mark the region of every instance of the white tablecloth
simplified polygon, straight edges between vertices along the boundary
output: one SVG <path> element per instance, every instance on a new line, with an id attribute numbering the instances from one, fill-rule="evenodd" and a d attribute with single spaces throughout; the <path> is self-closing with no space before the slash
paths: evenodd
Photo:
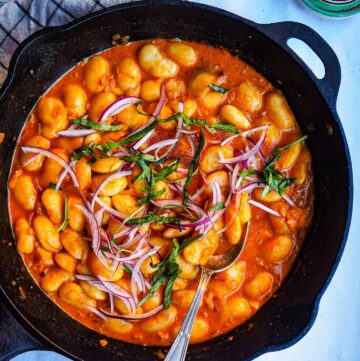
<path id="1" fill-rule="evenodd" d="M 328 41 L 338 55 L 342 69 L 342 81 L 339 94 L 337 109 L 343 124 L 350 148 L 353 163 L 355 194 L 354 202 L 353 219 L 348 241 L 341 262 L 331 283 L 321 301 L 318 316 L 312 328 L 305 337 L 292 347 L 281 351 L 266 354 L 258 358 L 257 361 L 359 361 L 360 357 L 358 350 L 360 338 L 360 238 L 360 196 L 358 187 L 360 183 L 360 132 L 359 128 L 360 94 L 360 14 L 344 20 L 331 20 L 320 17 L 302 6 L 299 0 L 200 0 L 200 2 L 219 7 L 260 23 L 265 23 L 289 20 L 297 21 L 307 24 L 320 33 L 322 37 Z M 51 352 L 32 352 L 15 358 L 16 361 L 58 361 L 66 359 Z"/>

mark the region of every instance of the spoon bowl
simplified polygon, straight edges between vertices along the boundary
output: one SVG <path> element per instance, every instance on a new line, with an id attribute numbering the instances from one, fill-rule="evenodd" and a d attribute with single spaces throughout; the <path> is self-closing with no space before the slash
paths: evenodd
<path id="1" fill-rule="evenodd" d="M 194 322 L 206 288 L 213 274 L 221 272 L 225 270 L 235 263 L 241 254 L 247 240 L 249 228 L 249 222 L 244 224 L 240 241 L 236 244 L 232 246 L 223 254 L 211 256 L 205 265 L 201 266 L 201 275 L 197 289 L 188 312 L 176 338 L 166 357 L 165 361 L 184 361 L 185 359 L 188 346 Z"/>

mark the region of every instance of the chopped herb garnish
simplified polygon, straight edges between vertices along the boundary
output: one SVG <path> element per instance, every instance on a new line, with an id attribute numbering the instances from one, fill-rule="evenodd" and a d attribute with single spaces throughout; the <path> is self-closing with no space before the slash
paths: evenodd
<path id="1" fill-rule="evenodd" d="M 147 162 L 151 162 L 155 161 L 155 157 L 154 156 L 150 154 L 146 154 L 139 152 L 140 153 L 136 153 L 131 148 L 130 151 L 133 154 L 130 156 L 124 156 L 120 158 L 126 161 L 133 162 L 133 161 L 136 162 L 140 160 L 143 160 Z"/>
<path id="2" fill-rule="evenodd" d="M 171 297 L 174 284 L 175 281 L 181 271 L 179 267 L 180 266 L 175 263 L 169 268 L 172 268 L 170 272 L 171 272 L 171 276 L 169 276 L 169 279 L 166 286 L 164 296 L 164 306 L 166 309 L 170 307 L 171 301 Z"/>
<path id="3" fill-rule="evenodd" d="M 165 179 L 168 176 L 174 172 L 177 171 L 179 165 L 180 159 L 179 157 L 178 159 L 163 168 L 156 174 L 155 178 L 155 182 Z"/>
<path id="4" fill-rule="evenodd" d="M 208 209 L 210 210 L 210 211 L 221 210 L 225 208 L 225 206 L 224 202 L 220 202 L 218 203 L 217 203 Z"/>
<path id="5" fill-rule="evenodd" d="M 57 231 L 58 232 L 65 230 L 69 222 L 68 213 L 68 201 L 66 196 L 64 192 L 64 220 L 62 224 L 60 226 Z"/>
<path id="6" fill-rule="evenodd" d="M 224 130 L 228 132 L 234 133 L 235 134 L 239 134 L 239 132 L 237 128 L 233 125 L 221 123 L 217 123 L 207 126 L 207 128 L 214 129 Z"/>
<path id="7" fill-rule="evenodd" d="M 114 237 L 123 226 L 131 219 L 137 214 L 143 210 L 144 208 L 144 206 L 138 208 L 137 209 L 123 220 L 121 224 L 117 226 L 113 234 L 113 236 L 111 240 L 111 243 L 114 244 L 115 242 L 115 241 Z"/>
<path id="8" fill-rule="evenodd" d="M 140 131 L 120 141 L 114 142 L 107 142 L 104 148 L 108 151 L 111 149 L 116 148 L 120 146 L 135 142 L 136 141 L 140 139 L 156 127 L 158 123 L 158 119 L 156 119 L 146 127 Z"/>
<path id="9" fill-rule="evenodd" d="M 240 174 L 241 179 L 242 178 L 245 178 L 250 175 L 261 175 L 261 173 L 259 171 L 252 169 L 244 171 Z"/>
<path id="10" fill-rule="evenodd" d="M 290 148 L 291 147 L 307 139 L 308 137 L 309 136 L 305 135 L 304 136 L 296 140 L 285 146 L 278 148 L 276 148 L 273 152 L 274 155 L 278 154 L 281 151 L 283 151 Z"/>
<path id="11" fill-rule="evenodd" d="M 52 190 L 56 190 L 56 184 L 51 182 L 49 184 L 49 188 L 54 189 Z"/>
<path id="12" fill-rule="evenodd" d="M 141 110 L 143 104 L 142 100 L 141 102 L 137 104 L 136 108 L 136 112 L 141 115 L 146 116 L 152 117 L 154 116 L 153 114 L 149 114 L 144 112 Z"/>
<path id="13" fill-rule="evenodd" d="M 188 190 L 195 170 L 195 166 L 197 163 L 200 157 L 201 152 L 205 144 L 205 138 L 203 130 L 201 130 L 198 148 L 197 149 L 195 153 L 194 157 L 190 165 L 186 182 L 184 186 L 183 193 L 183 202 L 182 202 L 185 206 L 187 203 L 189 198 L 189 194 Z"/>
<path id="14" fill-rule="evenodd" d="M 139 205 L 150 202 L 153 199 L 165 193 L 166 189 L 165 188 L 158 191 L 156 191 L 156 184 L 154 170 L 150 168 L 150 183 L 151 184 L 147 185 L 148 190 L 149 190 L 147 195 L 144 197 L 138 200 L 137 203 Z"/>
<path id="15" fill-rule="evenodd" d="M 283 173 L 274 168 L 275 164 L 281 157 L 281 151 L 288 149 L 294 145 L 301 142 L 306 139 L 307 139 L 307 135 L 304 136 L 285 146 L 277 148 L 273 151 L 274 158 L 270 161 L 269 159 L 265 159 L 265 163 L 266 165 L 262 173 L 256 170 L 247 170 L 241 173 L 240 175 L 243 179 L 249 175 L 257 174 L 261 178 L 261 182 L 265 184 L 265 188 L 261 194 L 261 198 L 263 198 L 272 190 L 276 191 L 280 195 L 284 195 L 286 191 L 287 187 L 291 186 L 296 180 L 296 178 L 291 178 L 285 177 Z"/>
<path id="16" fill-rule="evenodd" d="M 133 218 L 128 221 L 127 224 L 130 225 L 140 224 L 140 225 L 153 222 L 157 225 L 165 224 L 178 223 L 182 221 L 182 219 L 178 217 L 171 217 L 161 216 L 161 215 L 150 212 L 149 211 L 147 215 L 143 217 Z"/>
<path id="17" fill-rule="evenodd" d="M 95 130 L 102 131 L 115 131 L 119 130 L 124 129 L 124 126 L 122 125 L 115 125 L 115 126 L 107 124 L 103 124 L 97 123 L 87 119 L 76 119 L 71 123 L 75 124 L 79 124 L 90 128 Z"/>
<path id="18" fill-rule="evenodd" d="M 124 262 L 123 266 L 124 270 L 130 275 L 132 275 L 132 270 L 128 267 L 130 266 L 127 266 Z"/>
<path id="19" fill-rule="evenodd" d="M 272 189 L 276 191 L 279 195 L 283 195 L 286 191 L 287 187 L 293 184 L 296 180 L 296 178 L 290 178 L 284 177 L 283 173 L 282 173 L 274 168 L 274 165 L 282 155 L 278 154 L 264 169 L 262 175 L 262 180 L 265 184 L 265 187 L 261 195 L 261 198 L 265 197 Z"/>
<path id="20" fill-rule="evenodd" d="M 204 126 L 206 130 L 210 132 L 211 133 L 216 133 L 216 129 L 224 130 L 233 133 L 238 134 L 239 132 L 237 128 L 235 126 L 223 123 L 207 124 L 205 119 L 198 119 L 189 117 L 183 112 L 178 112 L 167 118 L 163 119 L 158 119 L 159 122 L 163 123 L 180 118 L 183 120 L 186 125 L 191 125 Z"/>
<path id="21" fill-rule="evenodd" d="M 75 149 L 75 154 L 71 158 L 72 161 L 76 161 L 81 159 L 85 156 L 88 155 L 92 158 L 97 159 L 101 158 L 105 155 L 111 155 L 102 145 L 98 144 L 92 144 L 94 145 L 83 146 L 79 148 Z M 101 153 L 100 154 L 94 151 L 98 149 Z"/>
<path id="22" fill-rule="evenodd" d="M 212 89 L 217 92 L 221 93 L 222 94 L 226 94 L 229 90 L 229 89 L 218 86 L 214 84 L 208 84 L 208 87 Z"/>
<path id="23" fill-rule="evenodd" d="M 164 302 L 164 307 L 167 308 L 171 305 L 171 296 L 174 283 L 181 271 L 176 261 L 177 256 L 188 246 L 195 241 L 201 238 L 204 234 L 200 234 L 189 239 L 181 243 L 180 246 L 174 239 L 174 247 L 172 251 L 168 257 L 159 263 L 153 265 L 158 269 L 154 274 L 150 283 L 151 287 L 148 293 L 142 300 L 138 302 L 137 306 L 142 306 L 159 288 L 165 281 L 168 281 L 165 289 Z"/>

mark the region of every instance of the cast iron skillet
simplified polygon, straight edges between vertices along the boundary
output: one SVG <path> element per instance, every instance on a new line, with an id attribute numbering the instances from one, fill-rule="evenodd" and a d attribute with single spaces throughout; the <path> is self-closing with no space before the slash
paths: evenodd
<path id="1" fill-rule="evenodd" d="M 310 135 L 308 142 L 313 157 L 316 200 L 313 224 L 296 264 L 277 294 L 248 322 L 227 334 L 200 345 L 190 346 L 187 360 L 249 360 L 263 353 L 288 347 L 304 336 L 313 323 L 317 313 L 319 301 L 337 266 L 348 234 L 352 202 L 352 180 L 350 156 L 342 128 L 336 112 L 336 98 L 340 82 L 340 67 L 337 57 L 327 43 L 313 30 L 299 23 L 289 22 L 261 25 L 209 6 L 177 1 L 150 1 L 116 6 L 75 21 L 67 26 L 43 30 L 28 38 L 16 52 L 11 62 L 9 75 L 0 93 L 0 131 L 7 133 L 1 147 L 0 208 L 0 285 L 3 300 L 26 331 L 7 314 L 2 318 L 0 347 L 3 360 L 27 350 L 38 349 L 52 349 L 71 358 L 81 360 L 155 360 L 154 352 L 159 348 L 146 348 L 109 339 L 109 345 L 104 348 L 99 345 L 99 340 L 104 337 L 80 324 L 61 311 L 37 286 L 24 268 L 21 258 L 16 251 L 10 228 L 7 205 L 7 182 L 11 159 L 18 135 L 28 114 L 41 94 L 66 71 L 82 59 L 109 47 L 112 34 L 130 35 L 132 40 L 161 37 L 166 38 L 178 37 L 224 47 L 254 67 L 284 92 L 304 132 Z M 325 66 L 326 76 L 320 81 L 287 46 L 287 40 L 292 37 L 302 39 L 318 54 Z"/>

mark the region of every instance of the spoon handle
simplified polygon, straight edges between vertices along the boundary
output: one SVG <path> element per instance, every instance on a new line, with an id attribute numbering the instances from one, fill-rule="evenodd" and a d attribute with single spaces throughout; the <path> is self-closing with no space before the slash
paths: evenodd
<path id="1" fill-rule="evenodd" d="M 194 322 L 202 299 L 208 283 L 213 273 L 214 272 L 203 269 L 201 275 L 197 290 L 195 294 L 188 312 L 185 319 L 175 340 L 165 360 L 166 361 L 184 361 L 185 359 L 187 349 Z"/>

